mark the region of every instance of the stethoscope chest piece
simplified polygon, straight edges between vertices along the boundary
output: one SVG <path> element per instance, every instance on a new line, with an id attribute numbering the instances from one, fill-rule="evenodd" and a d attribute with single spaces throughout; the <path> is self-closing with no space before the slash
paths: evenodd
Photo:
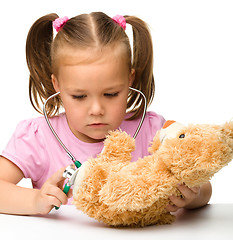
<path id="1" fill-rule="evenodd" d="M 68 179 L 67 186 L 72 186 L 74 184 L 76 176 L 79 170 L 79 168 L 77 168 L 75 169 L 72 164 L 68 166 L 63 173 L 63 177 L 67 179 Z"/>

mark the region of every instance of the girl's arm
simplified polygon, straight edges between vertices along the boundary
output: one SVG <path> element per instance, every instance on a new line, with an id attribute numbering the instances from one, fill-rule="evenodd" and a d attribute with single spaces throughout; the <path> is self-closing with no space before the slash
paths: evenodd
<path id="1" fill-rule="evenodd" d="M 57 172 L 50 178 L 46 181 L 40 190 L 20 187 L 16 185 L 24 176 L 21 170 L 14 164 L 10 161 L 4 158 L 5 157 L 0 157 L 0 193 L 1 191 L 0 200 L 0 213 L 13 214 L 24 215 L 41 214 L 45 214 L 49 213 L 54 206 L 58 206 L 58 207 L 62 204 L 66 204 L 67 200 L 67 196 L 61 189 L 63 185 L 64 179 L 62 176 L 63 169 L 61 169 Z"/>

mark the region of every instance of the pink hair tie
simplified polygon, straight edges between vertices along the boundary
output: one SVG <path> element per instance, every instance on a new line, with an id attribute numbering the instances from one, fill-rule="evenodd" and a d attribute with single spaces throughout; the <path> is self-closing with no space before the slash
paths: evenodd
<path id="1" fill-rule="evenodd" d="M 65 17 L 60 17 L 54 20 L 53 22 L 53 26 L 56 30 L 58 33 L 59 31 L 65 24 L 69 19 L 66 15 Z"/>
<path id="2" fill-rule="evenodd" d="M 125 31 L 126 29 L 126 22 L 125 18 L 121 15 L 117 15 L 112 18 L 117 24 L 119 24 Z"/>

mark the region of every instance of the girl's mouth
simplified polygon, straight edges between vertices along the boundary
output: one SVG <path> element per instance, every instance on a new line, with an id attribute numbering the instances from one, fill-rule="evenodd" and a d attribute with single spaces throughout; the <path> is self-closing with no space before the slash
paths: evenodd
<path id="1" fill-rule="evenodd" d="M 102 123 L 94 123 L 87 125 L 94 128 L 100 128 L 105 126 L 108 124 Z"/>

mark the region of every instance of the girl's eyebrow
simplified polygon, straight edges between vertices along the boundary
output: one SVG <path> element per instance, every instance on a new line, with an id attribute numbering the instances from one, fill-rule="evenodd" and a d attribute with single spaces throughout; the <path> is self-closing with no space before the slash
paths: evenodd
<path id="1" fill-rule="evenodd" d="M 70 88 L 66 88 L 66 91 L 71 92 L 85 92 L 85 90 L 83 89 L 78 89 Z"/>
<path id="2" fill-rule="evenodd" d="M 119 84 L 117 85 L 111 86 L 109 87 L 104 89 L 104 91 L 112 90 L 123 87 L 125 85 L 123 84 Z"/>
<path id="3" fill-rule="evenodd" d="M 116 84 L 118 85 L 111 86 L 103 89 L 103 91 L 109 91 L 114 90 L 120 88 L 124 86 L 124 84 Z M 88 89 L 87 90 L 83 89 L 77 89 L 79 88 L 74 89 L 70 88 L 65 89 L 69 92 L 73 92 L 74 93 L 78 92 L 78 93 L 82 92 L 86 92 Z"/>

